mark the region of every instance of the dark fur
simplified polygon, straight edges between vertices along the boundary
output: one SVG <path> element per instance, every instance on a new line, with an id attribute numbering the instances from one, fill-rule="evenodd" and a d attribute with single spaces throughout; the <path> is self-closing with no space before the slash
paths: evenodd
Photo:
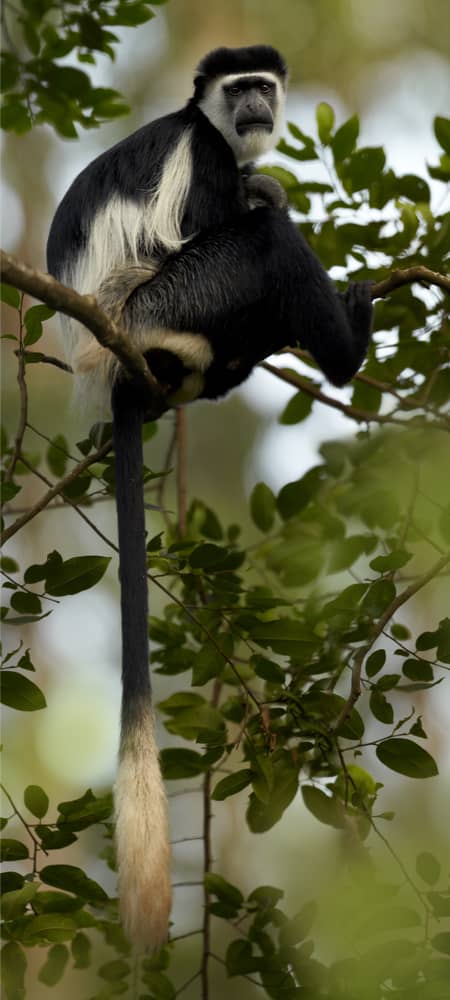
<path id="1" fill-rule="evenodd" d="M 208 371 L 203 396 L 210 398 L 222 395 L 244 380 L 258 361 L 287 345 L 299 345 L 308 349 L 331 382 L 339 386 L 350 380 L 364 359 L 370 331 L 372 308 L 369 282 L 355 283 L 341 296 L 295 226 L 283 210 L 267 207 L 256 209 L 240 218 L 238 225 L 196 237 L 181 253 L 169 258 L 152 282 L 142 285 L 131 294 L 125 313 L 127 325 L 133 330 L 146 317 L 156 326 L 160 325 L 179 330 L 201 330 L 212 343 L 215 359 Z"/>
<path id="2" fill-rule="evenodd" d="M 250 47 L 234 49 L 223 47 L 217 48 L 205 56 L 198 65 L 195 81 L 195 95 L 197 99 L 203 94 L 205 83 L 220 76 L 237 73 L 243 73 L 268 71 L 274 73 L 284 82 L 287 75 L 287 66 L 279 52 L 269 45 L 256 45 Z"/>
<path id="3" fill-rule="evenodd" d="M 354 375 L 364 358 L 370 334 L 371 316 L 370 287 L 365 283 L 353 285 L 341 296 L 285 210 L 283 200 L 270 178 L 252 179 L 240 171 L 230 146 L 196 105 L 208 80 L 223 74 L 269 70 L 284 79 L 287 68 L 278 53 L 266 45 L 236 50 L 218 49 L 200 62 L 194 96 L 183 109 L 147 125 L 94 160 L 73 183 L 55 214 L 48 241 L 48 268 L 57 278 L 70 274 L 70 263 L 83 253 L 95 216 L 115 194 L 143 203 L 160 178 L 165 160 L 187 128 L 192 128 L 193 175 L 182 225 L 183 236 L 197 234 L 180 252 L 168 257 L 161 247 L 158 273 L 149 282 L 145 273 L 146 246 L 141 247 L 143 273 L 130 282 L 131 272 L 106 280 L 103 300 L 129 333 L 152 326 L 205 335 L 212 346 L 214 359 L 206 373 L 202 395 L 207 398 L 219 397 L 244 380 L 258 361 L 284 346 L 299 344 L 309 350 L 331 383 L 342 385 Z M 141 427 L 144 409 L 138 392 L 118 374 L 112 393 L 119 532 L 122 615 L 123 697 L 121 747 L 138 727 L 143 707 L 151 700 L 148 659 L 146 560 L 142 473 Z M 154 348 L 145 353 L 150 367 L 169 394 L 181 385 L 187 367 L 170 351 Z M 258 206 L 250 211 L 246 193 Z"/>

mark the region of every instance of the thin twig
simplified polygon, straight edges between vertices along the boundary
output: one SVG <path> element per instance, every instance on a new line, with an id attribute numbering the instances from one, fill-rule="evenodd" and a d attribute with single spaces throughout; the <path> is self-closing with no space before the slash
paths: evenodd
<path id="1" fill-rule="evenodd" d="M 175 992 L 174 996 L 179 997 L 196 979 L 200 977 L 200 969 L 192 976 Z"/>
<path id="2" fill-rule="evenodd" d="M 156 497 L 156 500 L 162 515 L 168 531 L 171 531 L 171 521 L 165 508 L 164 499 L 164 493 L 166 486 L 168 475 L 172 468 L 172 464 L 176 443 L 177 429 L 175 420 L 174 422 L 164 463 L 162 474 L 159 481 Z"/>
<path id="3" fill-rule="evenodd" d="M 51 501 L 55 497 L 60 494 L 90 466 L 101 459 L 110 451 L 112 443 L 109 441 L 101 447 L 101 448 L 78 464 L 69 474 L 58 482 L 41 497 L 39 501 L 25 513 L 19 517 L 7 528 L 2 532 L 0 539 L 2 545 L 17 533 L 23 526 L 29 522 L 47 506 Z"/>
<path id="4" fill-rule="evenodd" d="M 212 769 L 208 768 L 205 774 L 203 785 L 203 829 L 204 851 L 204 861 L 203 865 L 204 887 L 203 893 L 204 903 L 202 956 L 201 967 L 202 1000 L 209 1000 L 209 964 L 211 939 L 210 926 L 211 917 L 210 912 L 210 895 L 205 882 L 206 875 L 210 872 L 212 863 L 211 824 L 212 820 L 211 803 L 211 789 Z M 216 708 L 219 702 L 222 686 L 221 680 L 215 679 L 211 701 L 211 707 Z"/>
<path id="5" fill-rule="evenodd" d="M 30 824 L 29 825 L 15 804 L 11 796 L 2 782 L 0 788 L 3 792 L 8 800 L 15 814 L 27 831 L 27 832 L 34 844 L 38 849 L 43 851 L 47 856 L 49 852 L 42 846 L 41 842 L 37 839 L 32 830 Z"/>
<path id="6" fill-rule="evenodd" d="M 333 727 L 334 731 L 338 732 L 342 725 L 349 716 L 354 705 L 361 695 L 361 674 L 363 663 L 367 654 L 383 631 L 387 623 L 399 608 L 403 605 L 430 581 L 440 574 L 441 570 L 450 563 L 450 554 L 447 553 L 425 574 L 399 594 L 395 598 L 386 609 L 381 617 L 373 626 L 368 643 L 358 650 L 355 656 L 352 672 L 352 680 L 350 693 Z"/>
<path id="7" fill-rule="evenodd" d="M 75 510 L 79 515 L 104 542 L 116 552 L 119 553 L 119 549 L 117 545 L 114 544 L 80 508 L 78 504 L 73 501 L 70 497 L 67 497 L 65 502 Z M 51 481 L 23 458 L 22 459 L 23 464 L 35 475 L 48 486 L 52 487 Z"/>
<path id="8" fill-rule="evenodd" d="M 186 414 L 184 406 L 177 406 L 175 419 L 176 425 L 177 459 L 177 483 L 178 533 L 181 540 L 184 538 L 186 531 L 187 496 L 186 473 Z"/>
<path id="9" fill-rule="evenodd" d="M 73 369 L 69 364 L 54 356 L 46 355 L 40 352 L 36 352 L 24 351 L 24 356 L 25 362 L 32 360 L 32 363 L 45 363 L 56 367 L 68 373 L 73 374 Z M 13 352 L 18 355 L 18 351 Z"/>
<path id="10" fill-rule="evenodd" d="M 10 463 L 6 471 L 5 479 L 9 483 L 13 478 L 14 472 L 18 461 L 21 456 L 24 436 L 26 428 L 28 408 L 28 393 L 25 375 L 26 367 L 24 358 L 23 335 L 23 294 L 21 297 L 19 311 L 19 348 L 17 352 L 18 362 L 17 381 L 19 386 L 20 402 L 20 406 L 19 421 L 14 444 L 14 448 Z"/>
<path id="11" fill-rule="evenodd" d="M 305 378 L 289 369 L 279 368 L 267 362 L 262 362 L 259 366 L 285 382 L 297 388 L 314 399 L 323 403 L 333 408 L 358 421 L 362 421 L 368 423 L 373 421 L 382 424 L 404 424 L 402 421 L 388 414 L 383 415 L 373 411 L 360 409 L 344 403 L 324 393 Z"/>

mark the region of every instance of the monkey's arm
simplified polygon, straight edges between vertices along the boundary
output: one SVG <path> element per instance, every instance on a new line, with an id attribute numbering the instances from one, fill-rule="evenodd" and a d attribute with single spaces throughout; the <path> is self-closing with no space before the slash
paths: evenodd
<path id="1" fill-rule="evenodd" d="M 370 338 L 371 314 L 370 288 L 364 282 L 340 296 L 317 258 L 285 212 L 271 208 L 257 208 L 241 218 L 238 224 L 227 230 L 201 236 L 189 243 L 182 252 L 168 259 L 154 279 L 134 290 L 126 303 L 124 314 L 127 325 L 134 330 L 160 326 L 166 329 L 203 332 L 213 346 L 215 368 L 233 366 L 234 373 L 241 370 L 243 379 L 256 363 L 287 344 L 300 344 L 309 350 L 329 380 L 339 386 L 350 380 L 361 364 Z M 231 386 L 242 380 L 234 376 Z"/>
<path id="2" fill-rule="evenodd" d="M 243 179 L 245 192 L 249 205 L 251 209 L 268 206 L 282 210 L 287 210 L 288 202 L 286 191 L 276 179 L 267 175 L 254 173 L 252 174 L 243 174 Z"/>

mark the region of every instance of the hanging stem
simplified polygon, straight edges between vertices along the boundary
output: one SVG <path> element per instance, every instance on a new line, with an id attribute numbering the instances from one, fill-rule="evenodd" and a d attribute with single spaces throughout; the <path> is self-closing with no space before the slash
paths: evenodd
<path id="1" fill-rule="evenodd" d="M 177 451 L 177 478 L 178 522 L 178 531 L 180 539 L 184 538 L 186 531 L 187 487 L 186 482 L 186 419 L 185 408 L 179 405 L 176 410 L 176 429 Z"/>

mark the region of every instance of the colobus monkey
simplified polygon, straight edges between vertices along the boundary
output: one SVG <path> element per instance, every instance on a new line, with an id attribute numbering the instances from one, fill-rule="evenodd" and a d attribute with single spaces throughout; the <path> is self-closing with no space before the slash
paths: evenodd
<path id="1" fill-rule="evenodd" d="M 331 382 L 341 385 L 352 377 L 364 359 L 370 335 L 371 299 L 368 283 L 353 284 L 340 296 L 287 213 L 282 189 L 271 178 L 252 175 L 251 161 L 276 145 L 282 126 L 287 70 L 281 55 L 268 45 L 236 49 L 219 48 L 201 59 L 194 83 L 194 94 L 183 109 L 150 123 L 98 157 L 75 180 L 56 212 L 48 242 L 48 267 L 52 274 L 81 293 L 92 293 L 134 340 L 165 393 L 168 407 L 180 400 L 219 397 L 244 380 L 258 361 L 287 344 L 306 346 Z M 116 460 L 116 486 L 119 532 L 122 618 L 122 716 L 119 769 L 115 790 L 116 834 L 122 919 L 129 938 L 138 945 L 156 947 L 166 938 L 171 899 L 166 801 L 154 738 L 148 660 L 146 558 L 142 474 L 141 428 L 146 404 L 112 357 L 81 325 L 64 319 L 73 367 L 92 399 L 111 394 Z"/>

